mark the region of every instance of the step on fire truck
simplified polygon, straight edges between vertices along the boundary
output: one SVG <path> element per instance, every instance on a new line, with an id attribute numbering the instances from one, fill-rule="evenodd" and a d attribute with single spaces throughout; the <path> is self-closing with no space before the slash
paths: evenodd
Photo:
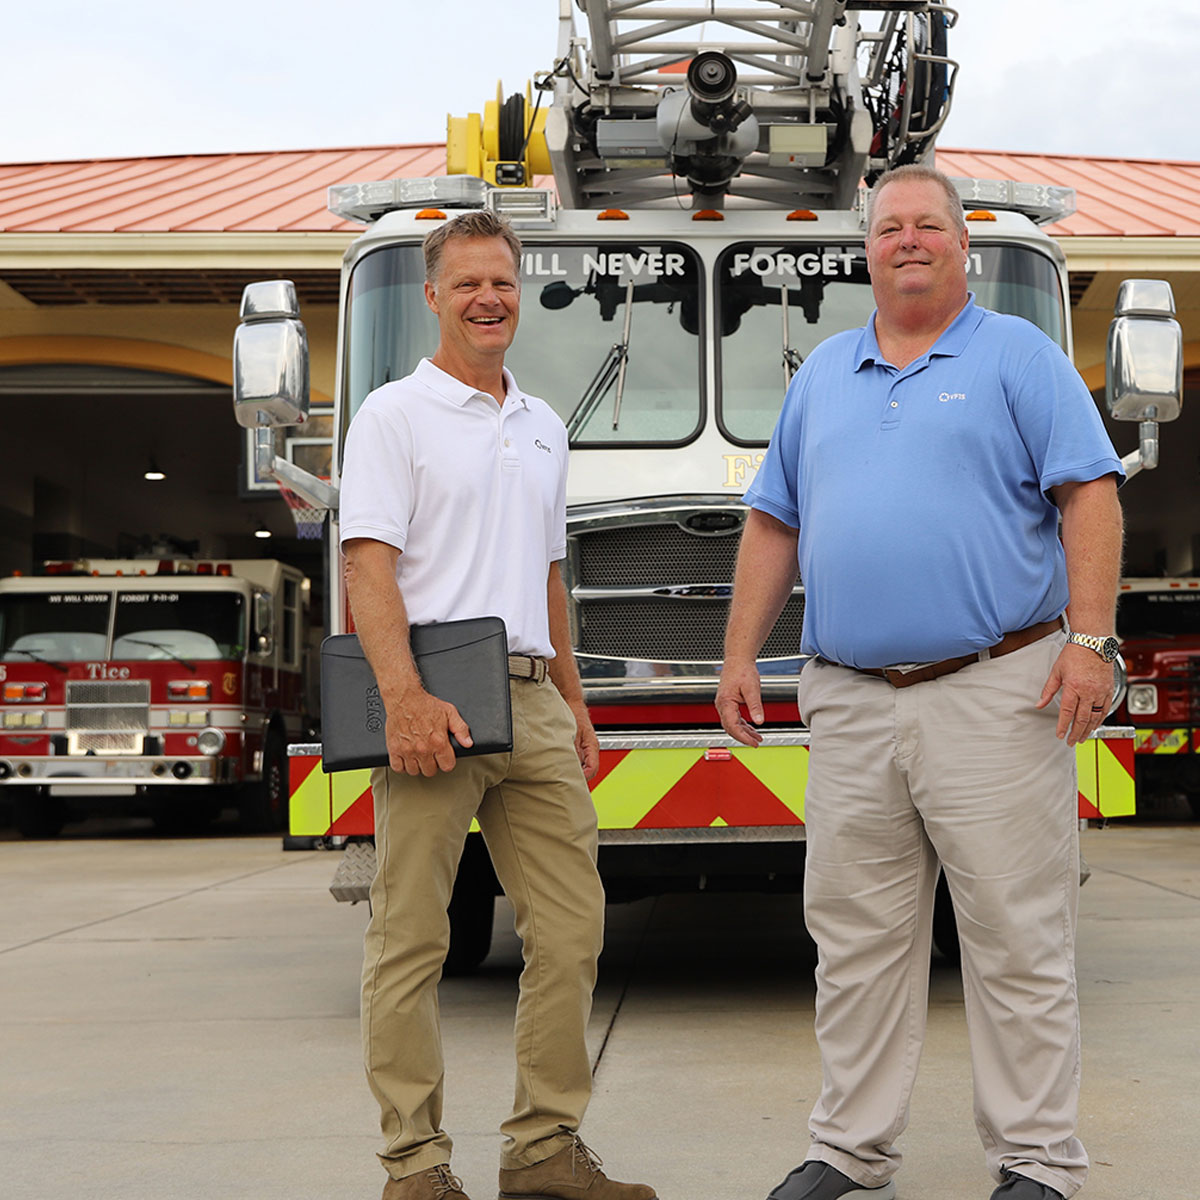
<path id="1" fill-rule="evenodd" d="M 239 807 L 245 828 L 262 831 L 282 829 L 286 813 L 287 746 L 306 729 L 303 662 L 309 586 L 301 571 L 274 560 L 202 561 L 174 559 L 92 559 L 46 564 L 44 574 L 0 579 L 0 800 L 10 800 L 15 825 L 25 837 L 49 837 L 59 833 L 69 813 L 68 801 L 110 800 L 123 809 L 148 810 L 162 828 L 177 830 L 203 825 L 228 804 Z"/>
<path id="2" fill-rule="evenodd" d="M 436 346 L 437 326 L 423 299 L 422 237 L 461 208 L 490 208 L 511 220 L 524 242 L 522 328 L 506 360 L 526 388 L 555 405 L 570 434 L 567 578 L 574 644 L 603 753 L 592 788 L 601 828 L 600 868 L 611 900 L 697 887 L 798 889 L 802 877 L 807 740 L 794 703 L 804 594 L 800 579 L 762 654 L 768 731 L 762 747 L 749 751 L 723 736 L 712 709 L 744 506 L 739 500 L 762 458 L 790 377 L 821 339 L 867 320 L 874 306 L 864 253 L 864 186 L 895 165 L 928 160 L 950 104 L 958 67 L 946 54 L 955 12 L 936 1 L 742 0 L 695 5 L 669 0 L 585 0 L 590 38 L 577 34 L 571 0 L 560 0 L 559 61 L 529 89 L 448 124 L 448 175 L 331 187 L 331 209 L 368 227 L 344 255 L 332 483 L 309 479 L 273 451 L 271 426 L 302 420 L 307 362 L 294 292 L 284 280 L 249 286 L 234 350 L 238 421 L 256 429 L 262 467 L 330 513 L 330 578 L 338 579 L 337 474 L 347 426 L 371 389 L 407 373 Z M 1072 346 L 1065 254 L 1041 226 L 1074 210 L 1069 188 L 963 178 L 955 182 L 970 211 L 970 285 L 982 305 L 1033 321 L 1070 354 Z M 1153 464 L 1158 422 L 1179 413 L 1181 341 L 1168 285 L 1138 280 L 1123 289 L 1111 336 L 1109 409 L 1141 424 L 1127 470 Z M 333 887 L 340 899 L 363 899 L 373 869 L 371 801 L 366 773 L 323 776 L 317 746 L 293 747 L 291 832 L 352 841 Z M 1129 730 L 1110 729 L 1079 749 L 1081 816 L 1116 816 L 1133 810 Z M 453 904 L 451 965 L 466 965 L 487 951 L 495 884 L 476 836 L 469 842 Z M 329 632 L 350 627 L 343 588 L 333 588 Z"/>

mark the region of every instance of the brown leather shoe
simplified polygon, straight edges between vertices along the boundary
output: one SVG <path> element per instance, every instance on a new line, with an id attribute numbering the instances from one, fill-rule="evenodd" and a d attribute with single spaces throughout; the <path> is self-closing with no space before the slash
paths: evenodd
<path id="1" fill-rule="evenodd" d="M 601 1161 L 576 1135 L 572 1142 L 550 1158 L 528 1167 L 513 1169 L 500 1168 L 499 1177 L 499 1200 L 657 1200 L 655 1189 L 642 1184 L 627 1184 L 609 1180 L 600 1169 Z"/>
<path id="2" fill-rule="evenodd" d="M 460 1180 L 451 1173 L 448 1164 L 441 1164 L 432 1168 L 409 1175 L 399 1179 L 389 1178 L 383 1191 L 382 1200 L 469 1200 Z"/>

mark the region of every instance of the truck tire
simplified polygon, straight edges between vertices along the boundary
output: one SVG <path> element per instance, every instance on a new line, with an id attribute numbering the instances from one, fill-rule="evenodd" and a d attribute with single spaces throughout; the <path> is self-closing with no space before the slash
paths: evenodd
<path id="1" fill-rule="evenodd" d="M 448 911 L 450 922 L 450 943 L 444 966 L 444 975 L 458 975 L 473 972 L 486 958 L 491 946 L 497 882 L 480 834 L 470 834 L 460 863 Z"/>
<path id="2" fill-rule="evenodd" d="M 13 789 L 12 814 L 13 825 L 23 838 L 31 840 L 42 840 L 55 838 L 60 834 L 67 820 L 67 806 L 61 797 L 51 797 L 40 787 L 26 789 Z"/>
<path id="3" fill-rule="evenodd" d="M 287 828 L 289 791 L 288 784 L 288 760 L 285 743 L 281 735 L 273 729 L 268 731 L 263 748 L 262 777 L 260 781 L 246 786 L 242 789 L 239 803 L 241 826 L 246 832 L 261 833 L 278 832 Z"/>

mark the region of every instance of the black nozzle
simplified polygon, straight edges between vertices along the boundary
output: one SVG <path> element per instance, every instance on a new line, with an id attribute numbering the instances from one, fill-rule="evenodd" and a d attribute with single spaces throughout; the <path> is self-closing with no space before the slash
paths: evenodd
<path id="1" fill-rule="evenodd" d="M 736 70 L 732 61 L 727 55 L 716 51 L 705 51 L 696 56 L 689 65 L 686 78 L 687 87 L 695 99 L 705 104 L 718 105 L 729 99 L 733 94 L 737 82 Z"/>

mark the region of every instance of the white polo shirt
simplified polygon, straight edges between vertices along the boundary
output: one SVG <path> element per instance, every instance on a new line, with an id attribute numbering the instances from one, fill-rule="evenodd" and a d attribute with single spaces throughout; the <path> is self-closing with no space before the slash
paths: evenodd
<path id="1" fill-rule="evenodd" d="M 550 563 L 566 555 L 565 504 L 568 446 L 564 423 L 544 401 L 522 394 L 509 370 L 503 370 L 507 391 L 503 406 L 423 359 L 411 376 L 383 385 L 367 397 L 348 430 L 340 481 L 340 539 L 370 538 L 398 548 L 397 579 L 412 625 L 495 614 L 505 620 L 510 652 L 553 657 L 547 614 L 547 576 Z"/>

